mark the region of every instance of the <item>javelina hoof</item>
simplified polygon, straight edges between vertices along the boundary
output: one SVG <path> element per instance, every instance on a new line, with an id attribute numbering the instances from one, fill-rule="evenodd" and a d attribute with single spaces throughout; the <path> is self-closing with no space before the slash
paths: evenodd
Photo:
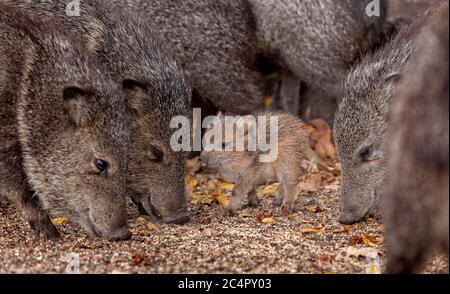
<path id="1" fill-rule="evenodd" d="M 169 224 L 173 224 L 182 225 L 188 223 L 190 221 L 190 217 L 188 215 L 184 215 L 184 216 L 177 217 L 172 219 L 165 219 L 165 222 Z"/>
<path id="2" fill-rule="evenodd" d="M 273 201 L 273 205 L 276 206 L 281 206 L 283 201 L 283 198 L 281 197 L 275 197 L 275 199 Z"/>
<path id="3" fill-rule="evenodd" d="M 290 216 L 293 212 L 293 210 L 291 206 L 289 205 L 283 205 L 281 208 L 281 216 L 284 217 Z"/>
<path id="4" fill-rule="evenodd" d="M 37 218 L 28 220 L 30 226 L 34 233 L 38 238 L 43 238 L 48 240 L 57 241 L 59 238 L 59 234 L 56 228 L 53 224 L 48 216 L 43 213 L 41 213 Z"/>
<path id="5" fill-rule="evenodd" d="M 248 206 L 251 207 L 258 207 L 260 203 L 261 202 L 257 199 L 250 199 L 248 202 Z"/>
<path id="6" fill-rule="evenodd" d="M 237 210 L 232 208 L 227 208 L 226 211 L 226 216 L 229 217 L 233 217 L 237 216 Z"/>
<path id="7" fill-rule="evenodd" d="M 122 227 L 114 231 L 114 232 L 107 236 L 107 240 L 110 241 L 120 241 L 129 240 L 132 236 L 131 232 L 129 231 L 128 226 L 127 227 L 126 225 Z"/>

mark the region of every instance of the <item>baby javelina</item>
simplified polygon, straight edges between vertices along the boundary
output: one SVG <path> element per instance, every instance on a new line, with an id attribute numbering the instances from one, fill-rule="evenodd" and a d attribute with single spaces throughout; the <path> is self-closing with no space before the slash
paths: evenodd
<path id="1" fill-rule="evenodd" d="M 224 181 L 236 183 L 227 211 L 229 215 L 235 215 L 237 210 L 241 208 L 243 197 L 248 196 L 249 205 L 254 206 L 258 205 L 258 200 L 256 192 L 256 186 L 277 181 L 281 184 L 274 201 L 274 205 L 282 205 L 282 214 L 287 215 L 293 210 L 295 199 L 298 193 L 297 189 L 299 177 L 303 174 L 301 163 L 305 156 L 308 145 L 308 137 L 304 122 L 295 117 L 287 114 L 264 112 L 254 116 L 232 117 L 225 116 L 221 113 L 210 125 L 204 137 L 205 151 L 200 155 L 202 164 L 218 174 Z"/>
<path id="2" fill-rule="evenodd" d="M 126 174 L 130 142 L 129 133 L 129 114 L 123 93 L 97 61 L 89 55 L 81 40 L 70 34 L 57 23 L 40 23 L 25 16 L 19 9 L 0 3 L 0 194 L 17 205 L 36 234 L 53 239 L 57 237 L 58 233 L 45 211 L 69 217 L 83 226 L 91 235 L 113 240 L 120 240 L 129 238 L 125 200 Z"/>

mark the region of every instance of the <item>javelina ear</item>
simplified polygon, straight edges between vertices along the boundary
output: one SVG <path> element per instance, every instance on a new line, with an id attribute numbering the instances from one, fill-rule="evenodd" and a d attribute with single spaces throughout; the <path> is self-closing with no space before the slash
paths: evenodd
<path id="1" fill-rule="evenodd" d="M 402 77 L 402 73 L 398 72 L 394 72 L 394 73 L 389 74 L 386 79 L 386 82 L 391 82 L 395 84 L 400 81 L 400 80 Z"/>
<path id="2" fill-rule="evenodd" d="M 65 88 L 63 92 L 64 104 L 65 111 L 68 116 L 71 123 L 76 127 L 80 127 L 86 123 L 88 119 L 89 114 L 88 113 L 88 109 L 86 99 L 89 94 L 89 90 L 74 86 L 75 87 L 69 87 Z"/>
<path id="3" fill-rule="evenodd" d="M 143 95 L 145 91 L 146 87 L 145 84 L 136 80 L 131 79 L 127 79 L 123 81 L 122 86 L 126 96 L 127 96 L 129 107 L 140 113 L 143 111 L 144 107 L 144 99 Z"/>

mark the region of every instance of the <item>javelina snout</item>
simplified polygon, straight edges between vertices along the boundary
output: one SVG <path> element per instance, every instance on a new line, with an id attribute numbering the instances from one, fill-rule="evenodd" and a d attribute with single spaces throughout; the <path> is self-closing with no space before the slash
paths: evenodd
<path id="1" fill-rule="evenodd" d="M 132 159 L 130 163 L 129 178 L 129 193 L 134 202 L 138 204 L 140 208 L 140 213 L 147 214 L 160 218 L 167 223 L 183 224 L 189 221 L 187 200 L 185 195 L 184 184 L 184 174 L 186 154 L 182 152 L 175 152 L 171 150 L 170 146 L 165 146 L 157 141 L 151 141 L 145 138 L 133 145 Z M 136 160 L 142 158 L 145 160 Z"/>
<path id="2" fill-rule="evenodd" d="M 125 199 L 123 195 L 118 197 L 116 203 L 102 203 L 98 202 L 89 209 L 89 218 L 86 224 L 91 234 L 98 237 L 102 237 L 110 241 L 128 240 L 132 236 L 128 229 Z"/>

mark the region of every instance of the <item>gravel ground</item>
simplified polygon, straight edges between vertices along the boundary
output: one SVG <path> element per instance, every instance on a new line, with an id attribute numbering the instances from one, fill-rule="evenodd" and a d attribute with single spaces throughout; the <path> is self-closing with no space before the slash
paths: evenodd
<path id="1" fill-rule="evenodd" d="M 184 226 L 166 225 L 148 217 L 140 217 L 134 207 L 130 205 L 130 225 L 134 234 L 130 241 L 113 243 L 89 238 L 78 226 L 67 220 L 58 226 L 62 236 L 58 243 L 34 239 L 14 208 L 7 204 L 0 204 L 0 273 L 63 273 L 71 270 L 72 265 L 82 273 L 312 273 L 316 274 L 331 273 L 378 273 L 382 271 L 384 262 L 382 225 L 375 218 L 346 228 L 336 221 L 340 183 L 338 177 L 330 179 L 330 173 L 317 172 L 304 179 L 304 189 L 296 203 L 297 212 L 286 218 L 280 217 L 279 209 L 271 206 L 275 185 L 260 188 L 261 206 L 257 208 L 245 208 L 238 217 L 228 218 L 224 216 L 223 206 L 216 201 L 210 191 L 215 191 L 215 196 L 229 193 L 230 186 L 218 183 L 211 175 L 200 174 L 187 180 L 192 198 L 191 204 L 192 222 Z M 427 266 L 426 273 L 449 273 L 448 260 L 446 256 L 436 256 Z"/>

